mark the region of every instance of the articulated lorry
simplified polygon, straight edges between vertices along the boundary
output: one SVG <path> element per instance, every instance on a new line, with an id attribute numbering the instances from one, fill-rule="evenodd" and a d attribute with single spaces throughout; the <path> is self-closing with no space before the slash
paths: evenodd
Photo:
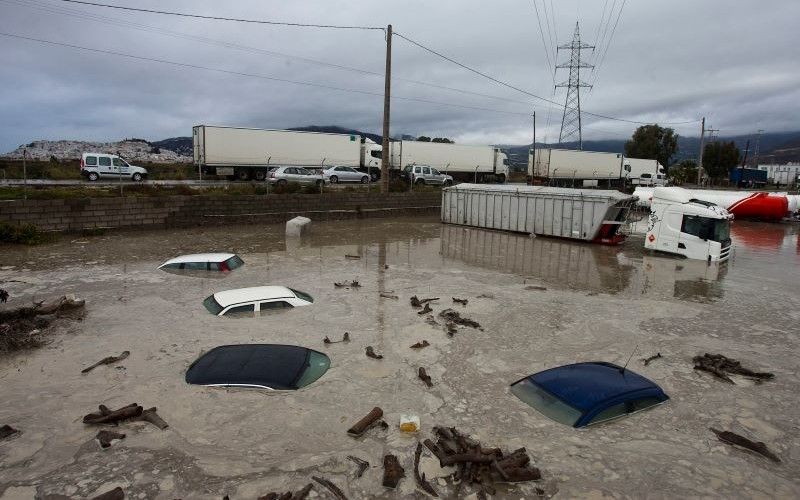
<path id="1" fill-rule="evenodd" d="M 359 135 L 260 129 L 198 125 L 193 128 L 193 149 L 194 163 L 202 173 L 241 180 L 266 180 L 269 168 L 276 166 L 322 167 L 331 165 L 380 169 L 381 146 Z"/>
<path id="2" fill-rule="evenodd" d="M 421 165 L 433 167 L 440 171 L 453 177 L 455 181 L 476 182 L 493 182 L 504 183 L 508 178 L 509 169 L 507 155 L 494 146 L 478 146 L 412 141 L 391 141 L 390 146 L 390 165 L 393 170 L 400 171 L 407 166 L 416 165 Z"/>
<path id="3" fill-rule="evenodd" d="M 615 153 L 545 148 L 529 152 L 528 173 L 528 182 L 534 184 L 546 183 L 560 186 L 579 187 L 596 187 L 600 185 L 607 187 L 620 186 L 627 184 L 655 186 L 665 184 L 665 171 L 657 160 L 631 158 Z"/>

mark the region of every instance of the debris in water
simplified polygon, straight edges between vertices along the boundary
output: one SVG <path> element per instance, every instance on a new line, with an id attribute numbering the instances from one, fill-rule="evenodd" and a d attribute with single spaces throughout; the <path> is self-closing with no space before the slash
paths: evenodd
<path id="1" fill-rule="evenodd" d="M 458 330 L 458 328 L 456 324 L 452 322 L 448 321 L 446 324 L 446 332 L 449 337 L 453 337 Z"/>
<path id="2" fill-rule="evenodd" d="M 410 300 L 411 306 L 416 308 L 421 307 L 426 303 L 439 300 L 438 296 L 433 298 L 420 299 L 415 295 L 413 296 L 412 296 Z"/>
<path id="3" fill-rule="evenodd" d="M 374 407 L 370 412 L 350 428 L 347 432 L 350 435 L 354 437 L 358 437 L 364 434 L 368 429 L 377 424 L 383 415 L 383 410 L 379 407 Z"/>
<path id="4" fill-rule="evenodd" d="M 418 442 L 414 458 L 414 477 L 417 484 L 422 490 L 434 497 L 438 497 L 437 492 L 427 480 L 424 473 L 420 473 L 419 468 L 420 457 L 423 449 L 422 443 Z"/>
<path id="5" fill-rule="evenodd" d="M 325 478 L 316 476 L 312 476 L 312 479 L 327 488 L 334 496 L 340 500 L 347 500 L 347 498 L 340 488 L 339 488 L 334 484 L 330 481 Z"/>
<path id="6" fill-rule="evenodd" d="M 399 427 L 401 432 L 410 433 L 415 433 L 420 429 L 421 425 L 420 418 L 416 415 L 402 414 L 400 417 L 400 422 Z"/>
<path id="7" fill-rule="evenodd" d="M 138 420 L 145 421 L 157 426 L 159 429 L 164 430 L 170 426 L 157 414 L 157 409 L 158 408 L 154 407 L 144 410 Z"/>
<path id="8" fill-rule="evenodd" d="M 431 308 L 429 303 L 425 303 L 424 308 L 417 313 L 419 315 L 423 315 L 432 312 L 432 308 Z"/>
<path id="9" fill-rule="evenodd" d="M 479 295 L 476 297 L 481 298 L 494 299 L 495 298 L 493 294 L 489 293 L 483 293 Z"/>
<path id="10" fill-rule="evenodd" d="M 421 366 L 418 370 L 418 378 L 419 378 L 425 383 L 428 388 L 431 388 L 433 384 L 432 383 L 431 377 L 427 374 L 425 369 Z"/>
<path id="11" fill-rule="evenodd" d="M 97 433 L 96 438 L 103 449 L 107 448 L 111 446 L 113 441 L 123 439 L 127 436 L 125 434 L 119 433 L 112 431 L 106 430 L 102 430 Z"/>
<path id="12" fill-rule="evenodd" d="M 347 458 L 357 464 L 358 468 L 356 472 L 356 478 L 361 478 L 364 472 L 368 469 L 370 464 L 366 461 L 352 455 L 348 455 Z"/>
<path id="13" fill-rule="evenodd" d="M 22 432 L 6 424 L 0 427 L 0 440 L 5 439 L 12 436 Z"/>
<path id="14" fill-rule="evenodd" d="M 39 347 L 45 343 L 46 329 L 54 320 L 69 312 L 84 307 L 85 301 L 69 295 L 47 302 L 38 302 L 33 305 L 0 311 L 0 352 L 8 352 Z"/>
<path id="15" fill-rule="evenodd" d="M 455 297 L 452 297 L 452 299 L 453 303 L 457 303 L 462 305 L 465 306 L 468 304 L 468 299 L 464 299 Z"/>
<path id="16" fill-rule="evenodd" d="M 356 288 L 361 287 L 360 283 L 357 280 L 347 281 L 348 280 L 341 282 L 334 282 L 334 286 L 337 288 Z"/>
<path id="17" fill-rule="evenodd" d="M 383 298 L 394 299 L 399 299 L 399 297 L 390 292 L 381 292 L 380 291 L 379 296 Z"/>
<path id="18" fill-rule="evenodd" d="M 459 312 L 449 308 L 440 312 L 439 316 L 449 322 L 459 325 L 467 326 L 482 330 L 481 325 L 475 321 L 461 316 Z M 449 333 L 449 324 L 448 327 L 448 335 Z"/>
<path id="19" fill-rule="evenodd" d="M 435 443 L 430 439 L 424 439 L 424 444 L 438 459 L 441 467 L 456 466 L 457 470 L 451 475 L 451 480 L 461 485 L 465 484 L 480 488 L 479 492 L 493 494 L 495 482 L 510 482 L 536 481 L 541 479 L 541 471 L 530 464 L 530 458 L 525 448 L 518 449 L 512 453 L 506 454 L 499 448 L 485 448 L 478 442 L 461 433 L 454 428 L 434 427 L 434 432 L 439 440 Z"/>
<path id="20" fill-rule="evenodd" d="M 366 356 L 375 359 L 383 359 L 383 356 L 375 353 L 373 347 L 368 345 L 365 349 Z"/>
<path id="21" fill-rule="evenodd" d="M 396 456 L 388 453 L 384 458 L 383 465 L 384 465 L 383 486 L 390 488 L 396 488 L 401 478 L 405 477 L 405 473 L 404 469 L 400 464 Z"/>
<path id="22" fill-rule="evenodd" d="M 430 345 L 428 341 L 427 340 L 423 340 L 420 342 L 418 342 L 410 346 L 410 348 L 415 349 L 421 349 L 426 347 Z"/>
<path id="23" fill-rule="evenodd" d="M 0 289 L 0 302 L 5 303 L 6 303 L 9 297 L 9 293 L 4 289 Z"/>
<path id="24" fill-rule="evenodd" d="M 663 357 L 659 351 L 656 355 L 653 355 L 647 358 L 643 358 L 642 360 L 645 366 L 646 366 L 651 362 L 655 360 Z"/>
<path id="25" fill-rule="evenodd" d="M 530 285 L 525 287 L 525 290 L 534 291 L 546 291 L 547 289 L 546 287 L 537 285 Z"/>
<path id="26" fill-rule="evenodd" d="M 341 340 L 339 341 L 331 341 L 327 336 L 323 339 L 324 344 L 331 344 L 336 343 L 349 342 L 350 341 L 350 337 L 349 332 L 345 332 Z"/>
<path id="27" fill-rule="evenodd" d="M 282 494 L 273 492 L 262 496 L 259 496 L 257 500 L 302 500 L 306 498 L 310 492 L 313 487 L 313 483 L 309 483 L 304 487 L 296 492 L 287 492 Z"/>
<path id="28" fill-rule="evenodd" d="M 122 352 L 119 356 L 109 356 L 102 359 L 96 363 L 82 370 L 81 373 L 87 373 L 91 371 L 95 368 L 102 365 L 108 365 L 125 359 L 129 357 L 130 353 L 128 350 Z"/>
<path id="29" fill-rule="evenodd" d="M 99 405 L 99 412 L 87 414 L 83 418 L 83 423 L 90 424 L 111 424 L 141 416 L 144 407 L 134 403 L 112 411 L 104 405 Z"/>
<path id="30" fill-rule="evenodd" d="M 92 498 L 91 500 L 124 500 L 125 496 L 123 491 L 121 487 L 116 487 L 116 488 Z"/>
<path id="31" fill-rule="evenodd" d="M 430 325 L 433 326 L 439 326 L 440 324 L 436 321 L 432 315 L 430 315 L 426 317 L 425 322 Z"/>
<path id="32" fill-rule="evenodd" d="M 704 371 L 711 373 L 722 380 L 732 384 L 735 382 L 727 375 L 732 374 L 741 375 L 759 381 L 773 379 L 775 374 L 767 372 L 755 372 L 749 369 L 742 367 L 740 362 L 736 360 L 720 354 L 712 354 L 706 353 L 702 356 L 695 356 L 693 359 L 695 370 Z"/>
<path id="33" fill-rule="evenodd" d="M 354 260 L 361 259 L 361 256 L 357 255 L 346 254 L 344 258 Z"/>
<path id="34" fill-rule="evenodd" d="M 716 434 L 719 440 L 727 444 L 741 447 L 755 452 L 777 463 L 781 462 L 780 458 L 769 450 L 765 443 L 752 441 L 745 437 L 729 431 L 722 431 L 712 428 L 709 429 Z"/>

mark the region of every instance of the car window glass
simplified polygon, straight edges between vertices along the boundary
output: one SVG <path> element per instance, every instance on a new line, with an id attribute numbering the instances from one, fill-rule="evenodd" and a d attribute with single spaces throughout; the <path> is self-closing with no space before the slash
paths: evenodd
<path id="1" fill-rule="evenodd" d="M 343 167 L 336 167 L 335 170 L 338 171 L 345 171 L 345 168 Z"/>
<path id="2" fill-rule="evenodd" d="M 439 171 L 433 168 L 431 168 L 431 174 L 436 175 L 441 175 Z"/>
<path id="3" fill-rule="evenodd" d="M 301 377 L 297 380 L 296 384 L 297 388 L 302 388 L 312 383 L 321 377 L 330 367 L 330 358 L 324 354 L 314 351 L 309 350 L 309 355 L 307 360 L 306 369 Z"/>
<path id="4" fill-rule="evenodd" d="M 310 171 L 303 168 L 297 168 L 296 170 L 298 174 L 303 175 L 312 175 Z"/>
<path id="5" fill-rule="evenodd" d="M 284 171 L 285 174 L 289 174 L 291 175 L 296 173 L 296 169 L 294 168 L 286 168 Z"/>
<path id="6" fill-rule="evenodd" d="M 417 174 L 421 173 L 421 168 L 419 167 L 415 167 L 414 169 L 414 173 L 418 173 Z"/>
<path id="7" fill-rule="evenodd" d="M 295 289 L 289 288 L 296 296 L 296 297 L 311 303 L 315 302 L 314 301 L 312 297 L 312 296 L 306 293 Z"/>
<path id="8" fill-rule="evenodd" d="M 184 263 L 183 269 L 190 270 L 207 270 L 208 268 L 208 263 L 206 262 L 188 262 Z"/>
<path id="9" fill-rule="evenodd" d="M 226 316 L 251 316 L 254 311 L 254 304 L 246 304 L 248 305 L 234 306 L 227 310 L 224 314 Z"/>
<path id="10" fill-rule="evenodd" d="M 618 417 L 623 416 L 632 411 L 630 402 L 616 404 L 610 407 L 597 414 L 587 425 L 594 424 L 613 419 Z"/>
<path id="11" fill-rule="evenodd" d="M 102 166 L 111 166 L 111 158 L 107 157 L 100 157 L 98 158 L 99 162 L 99 165 Z"/>
<path id="12" fill-rule="evenodd" d="M 216 300 L 212 294 L 204 300 L 203 304 L 210 313 L 217 315 L 224 309 Z"/>
<path id="13" fill-rule="evenodd" d="M 423 174 L 428 175 L 430 174 L 430 168 L 426 167 L 424 167 L 423 170 Z"/>
<path id="14" fill-rule="evenodd" d="M 97 165 L 97 157 L 93 156 L 87 156 L 85 160 L 85 164 L 88 166 L 93 166 Z"/>
<path id="15" fill-rule="evenodd" d="M 121 159 L 119 158 L 112 158 L 113 166 L 123 167 L 128 165 Z"/>
<path id="16" fill-rule="evenodd" d="M 634 401 L 631 406 L 631 411 L 639 411 L 661 403 L 662 402 L 659 398 L 651 397 L 641 398 Z"/>
<path id="17" fill-rule="evenodd" d="M 226 260 L 225 263 L 227 267 L 227 269 L 232 270 L 242 266 L 244 262 L 238 255 L 234 255 L 234 256 Z"/>
<path id="18" fill-rule="evenodd" d="M 528 377 L 511 386 L 511 392 L 521 400 L 546 416 L 560 423 L 572 426 L 577 422 L 581 415 L 580 411 L 567 404 L 535 384 Z"/>
<path id="19" fill-rule="evenodd" d="M 267 302 L 260 302 L 260 310 L 262 313 L 266 311 L 285 309 L 294 307 L 286 301 L 271 301 Z"/>

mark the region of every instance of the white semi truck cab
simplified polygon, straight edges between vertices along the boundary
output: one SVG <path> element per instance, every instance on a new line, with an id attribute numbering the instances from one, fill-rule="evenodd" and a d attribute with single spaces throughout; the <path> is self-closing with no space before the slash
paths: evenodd
<path id="1" fill-rule="evenodd" d="M 681 255 L 691 259 L 705 260 L 709 262 L 720 262 L 727 261 L 732 249 L 730 235 L 730 222 L 734 217 L 727 210 L 715 204 L 693 198 L 690 190 L 674 187 L 656 187 L 653 192 L 650 217 L 644 245 L 646 249 Z"/>

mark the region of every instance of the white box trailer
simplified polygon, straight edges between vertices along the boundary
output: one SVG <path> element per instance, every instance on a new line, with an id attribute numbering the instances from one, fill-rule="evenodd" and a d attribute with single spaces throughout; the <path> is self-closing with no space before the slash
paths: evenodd
<path id="1" fill-rule="evenodd" d="M 416 165 L 424 165 L 433 167 L 443 173 L 449 174 L 456 180 L 471 182 L 505 182 L 508 178 L 509 169 L 507 156 L 500 149 L 493 146 L 481 146 L 413 141 L 403 141 L 390 142 L 390 162 L 391 168 L 401 170 L 407 166 Z"/>
<path id="2" fill-rule="evenodd" d="M 531 179 L 544 179 L 557 180 L 559 184 L 575 185 L 581 186 L 583 180 L 597 180 L 609 185 L 622 183 L 627 177 L 624 167 L 623 154 L 549 148 L 543 148 L 529 154 L 528 175 Z"/>
<path id="3" fill-rule="evenodd" d="M 626 237 L 618 231 L 626 221 L 629 210 L 636 201 L 636 197 L 609 190 L 589 190 L 533 186 L 461 184 L 443 189 L 441 216 L 442 222 L 492 229 L 503 230 L 611 244 L 620 243 Z"/>
<path id="4" fill-rule="evenodd" d="M 355 134 L 342 134 L 296 131 L 198 125 L 193 128 L 193 148 L 194 162 L 205 174 L 224 176 L 245 180 L 252 178 L 265 181 L 269 166 L 287 166 L 320 167 L 329 165 L 357 167 L 370 165 L 379 168 L 381 159 L 373 157 L 372 150 L 380 151 L 380 146 Z"/>

